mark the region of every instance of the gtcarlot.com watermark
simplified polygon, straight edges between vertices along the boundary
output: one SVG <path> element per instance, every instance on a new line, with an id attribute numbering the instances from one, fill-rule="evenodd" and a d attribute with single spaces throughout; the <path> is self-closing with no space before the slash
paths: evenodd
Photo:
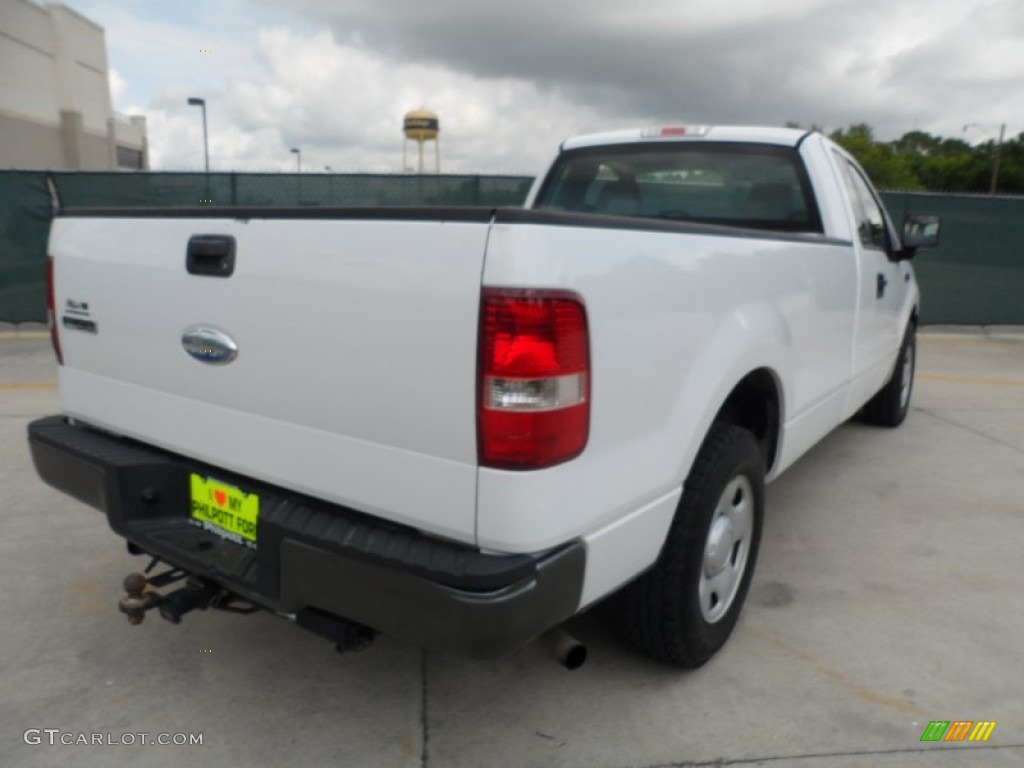
<path id="1" fill-rule="evenodd" d="M 29 728 L 23 734 L 24 742 L 29 745 L 70 746 L 83 745 L 106 746 L 147 746 L 151 745 L 170 746 L 194 746 L 203 744 L 203 733 L 169 733 L 129 732 L 117 734 L 108 732 L 100 733 L 73 732 L 50 728 Z"/>

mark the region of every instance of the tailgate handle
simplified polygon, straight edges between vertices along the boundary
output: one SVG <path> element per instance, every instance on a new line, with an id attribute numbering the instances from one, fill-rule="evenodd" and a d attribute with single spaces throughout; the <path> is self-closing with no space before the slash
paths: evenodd
<path id="1" fill-rule="evenodd" d="M 233 236 L 225 235 L 193 235 L 188 242 L 186 266 L 189 274 L 219 277 L 229 277 L 233 273 L 235 261 L 236 242 Z"/>

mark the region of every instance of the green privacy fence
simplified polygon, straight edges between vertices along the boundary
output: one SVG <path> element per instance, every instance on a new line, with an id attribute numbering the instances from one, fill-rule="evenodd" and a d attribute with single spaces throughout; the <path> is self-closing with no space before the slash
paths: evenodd
<path id="1" fill-rule="evenodd" d="M 416 175 L 328 174 L 187 173 L 55 173 L 62 204 L 71 207 L 95 206 L 108 207 L 185 207 L 202 205 L 245 206 L 457 206 L 500 206 L 521 204 L 533 179 L 516 176 L 422 176 Z"/>
<path id="2" fill-rule="evenodd" d="M 30 172 L 0 172 L 0 322 L 45 321 L 44 257 L 51 217 L 51 205 L 44 174 Z"/>
<path id="3" fill-rule="evenodd" d="M 440 176 L 351 174 L 152 173 L 53 172 L 63 205 L 70 207 L 189 207 L 206 205 L 243 206 L 513 206 L 522 204 L 533 180 L 529 177 L 515 176 L 444 175 Z M 0 322 L 45 321 L 44 259 L 51 215 L 51 205 L 45 172 L 0 171 Z"/>
<path id="4" fill-rule="evenodd" d="M 78 207 L 190 207 L 203 205 L 250 206 L 292 206 L 521 205 L 533 179 L 519 176 L 424 176 L 311 174 L 189 173 L 126 173 L 62 172 L 53 174 L 64 205 Z M 883 194 L 894 219 L 900 222 L 907 213 L 936 213 L 943 218 L 940 248 L 920 252 L 914 263 L 923 293 L 922 322 L 933 324 L 1024 324 L 1024 198 L 994 197 L 894 192 Z M 0 322 L 45 321 L 44 261 L 51 211 L 45 173 L 0 171 Z"/>
<path id="5" fill-rule="evenodd" d="M 883 197 L 892 217 L 899 223 L 908 213 L 934 213 L 941 217 L 940 245 L 937 249 L 920 251 L 913 260 L 922 296 L 922 323 L 985 325 L 1024 325 L 1024 197 L 998 197 L 942 194 L 887 192 Z"/>

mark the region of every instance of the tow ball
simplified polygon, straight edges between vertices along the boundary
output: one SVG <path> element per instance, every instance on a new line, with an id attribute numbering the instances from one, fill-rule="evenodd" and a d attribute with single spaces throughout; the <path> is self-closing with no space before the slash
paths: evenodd
<path id="1" fill-rule="evenodd" d="M 156 605 L 160 601 L 161 597 L 152 587 L 145 576 L 140 573 L 132 573 L 125 577 L 123 584 L 127 594 L 119 600 L 119 610 L 126 614 L 129 623 L 133 625 L 141 624 L 145 617 L 145 612 Z"/>
<path id="2" fill-rule="evenodd" d="M 123 584 L 126 594 L 119 601 L 118 610 L 126 615 L 129 623 L 136 626 L 142 623 L 148 610 L 156 608 L 164 619 L 176 624 L 180 622 L 183 615 L 193 610 L 213 608 L 238 613 L 253 613 L 260 607 L 247 603 L 244 607 L 236 604 L 238 596 L 210 582 L 191 575 L 181 569 L 172 568 L 148 578 L 144 573 L 132 573 L 125 577 Z M 165 594 L 158 589 L 185 580 L 184 586 Z M 145 572 L 152 570 L 156 562 L 155 558 Z"/>

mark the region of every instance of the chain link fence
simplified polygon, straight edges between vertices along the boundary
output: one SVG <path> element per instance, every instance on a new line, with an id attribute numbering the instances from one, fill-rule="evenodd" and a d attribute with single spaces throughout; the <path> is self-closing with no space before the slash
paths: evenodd
<path id="1" fill-rule="evenodd" d="M 520 206 L 524 201 L 533 179 L 521 176 L 431 176 L 359 174 L 141 173 L 60 172 L 53 174 L 64 206 L 75 207 L 324 206 Z M 935 251 L 922 251 L 914 261 L 923 296 L 922 323 L 1024 326 L 1024 198 L 892 192 L 882 194 L 895 222 L 910 213 L 935 213 L 942 217 L 941 245 Z M 44 172 L 0 171 L 0 322 L 45 321 L 44 260 L 52 210 Z"/>
<path id="2" fill-rule="evenodd" d="M 252 207 L 329 206 L 352 207 L 379 206 L 521 206 L 533 180 L 523 176 L 339 174 L 52 172 L 62 206 L 78 208 L 147 207 L 166 208 L 211 206 Z M 52 209 L 45 172 L 0 171 L 0 322 L 45 321 L 44 261 Z"/>
<path id="3" fill-rule="evenodd" d="M 207 205 L 255 207 L 320 206 L 361 207 L 371 206 L 498 206 L 521 205 L 532 182 L 530 177 L 501 176 L 330 174 L 228 173 L 106 173 L 78 172 L 55 174 L 62 204 L 69 207 L 190 207 Z"/>
<path id="4" fill-rule="evenodd" d="M 921 323 L 960 325 L 1024 325 L 1024 197 L 940 194 L 913 192 L 886 192 L 881 194 L 893 220 L 899 224 L 908 213 L 927 213 L 939 215 L 941 219 L 940 243 L 937 249 L 919 251 L 913 262 L 922 297 Z"/>
<path id="5" fill-rule="evenodd" d="M 0 322 L 46 321 L 45 303 L 44 261 L 52 211 L 51 203 L 44 173 L 4 171 L 0 173 Z"/>

